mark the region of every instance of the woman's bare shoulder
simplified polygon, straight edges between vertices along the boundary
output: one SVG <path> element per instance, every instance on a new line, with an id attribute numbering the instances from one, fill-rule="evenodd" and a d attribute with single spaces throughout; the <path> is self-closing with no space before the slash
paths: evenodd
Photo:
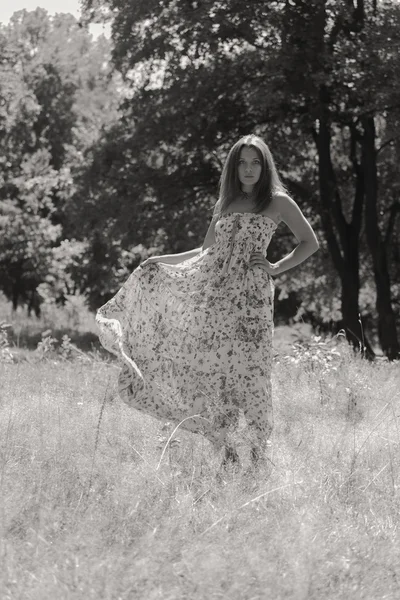
<path id="1" fill-rule="evenodd" d="M 288 215 L 293 215 L 299 213 L 300 209 L 298 205 L 294 199 L 287 193 L 282 191 L 275 194 L 273 198 L 273 202 L 274 210 L 279 212 L 281 219 Z"/>
<path id="2" fill-rule="evenodd" d="M 289 195 L 282 191 L 276 191 L 272 196 L 272 198 L 265 213 L 268 216 L 274 219 L 277 224 L 282 220 L 282 212 L 284 212 L 284 207 L 287 201 L 292 201 Z"/>
<path id="3" fill-rule="evenodd" d="M 276 191 L 272 196 L 272 198 L 271 205 L 278 206 L 282 206 L 282 204 L 291 203 L 295 202 L 294 201 L 288 193 L 284 191 Z"/>

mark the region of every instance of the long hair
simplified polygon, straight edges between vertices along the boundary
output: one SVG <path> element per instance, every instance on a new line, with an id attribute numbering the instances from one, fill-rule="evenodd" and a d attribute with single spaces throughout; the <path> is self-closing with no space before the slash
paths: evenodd
<path id="1" fill-rule="evenodd" d="M 258 136 L 251 134 L 239 139 L 231 148 L 226 159 L 221 175 L 219 185 L 219 197 L 214 207 L 214 214 L 221 215 L 232 202 L 242 194 L 241 186 L 238 174 L 238 163 L 242 148 L 247 147 L 253 148 L 257 153 L 261 162 L 262 169 L 259 180 L 255 185 L 253 190 L 255 198 L 254 200 L 256 213 L 263 211 L 270 203 L 274 194 L 279 191 L 288 193 L 280 178 L 272 155 L 267 144 Z"/>

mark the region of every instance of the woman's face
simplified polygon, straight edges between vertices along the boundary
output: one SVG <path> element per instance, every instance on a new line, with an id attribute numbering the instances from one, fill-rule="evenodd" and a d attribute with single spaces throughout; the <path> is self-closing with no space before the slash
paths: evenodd
<path id="1" fill-rule="evenodd" d="M 238 177 L 244 191 L 251 191 L 251 188 L 257 183 L 260 178 L 262 170 L 262 165 L 257 151 L 253 148 L 244 146 L 241 150 L 238 162 Z"/>

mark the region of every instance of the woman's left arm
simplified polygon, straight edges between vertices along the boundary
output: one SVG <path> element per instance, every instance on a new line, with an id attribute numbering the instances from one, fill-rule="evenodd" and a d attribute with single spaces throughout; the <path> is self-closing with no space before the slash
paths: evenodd
<path id="1" fill-rule="evenodd" d="M 250 264 L 254 266 L 259 266 L 268 272 L 272 276 L 280 274 L 296 266 L 301 263 L 318 250 L 319 243 L 315 234 L 311 226 L 295 201 L 285 194 L 281 194 L 277 199 L 279 203 L 279 210 L 282 222 L 285 222 L 299 242 L 293 251 L 275 263 L 270 263 L 264 256 L 259 253 L 254 253 L 251 258 Z"/>

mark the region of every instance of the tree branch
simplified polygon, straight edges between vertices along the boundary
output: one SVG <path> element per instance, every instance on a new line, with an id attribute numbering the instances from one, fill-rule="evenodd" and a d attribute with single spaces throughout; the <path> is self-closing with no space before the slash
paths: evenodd
<path id="1" fill-rule="evenodd" d="M 376 154 L 377 154 L 384 148 L 388 145 L 392 144 L 391 143 L 400 139 L 400 135 L 397 136 L 385 141 L 380 147 L 376 149 Z"/>
<path id="2" fill-rule="evenodd" d="M 360 122 L 364 116 L 365 117 L 366 117 L 377 114 L 397 108 L 400 108 L 400 103 L 390 105 L 382 108 L 376 107 L 370 109 L 362 113 L 361 113 L 357 116 L 356 123 Z"/>

